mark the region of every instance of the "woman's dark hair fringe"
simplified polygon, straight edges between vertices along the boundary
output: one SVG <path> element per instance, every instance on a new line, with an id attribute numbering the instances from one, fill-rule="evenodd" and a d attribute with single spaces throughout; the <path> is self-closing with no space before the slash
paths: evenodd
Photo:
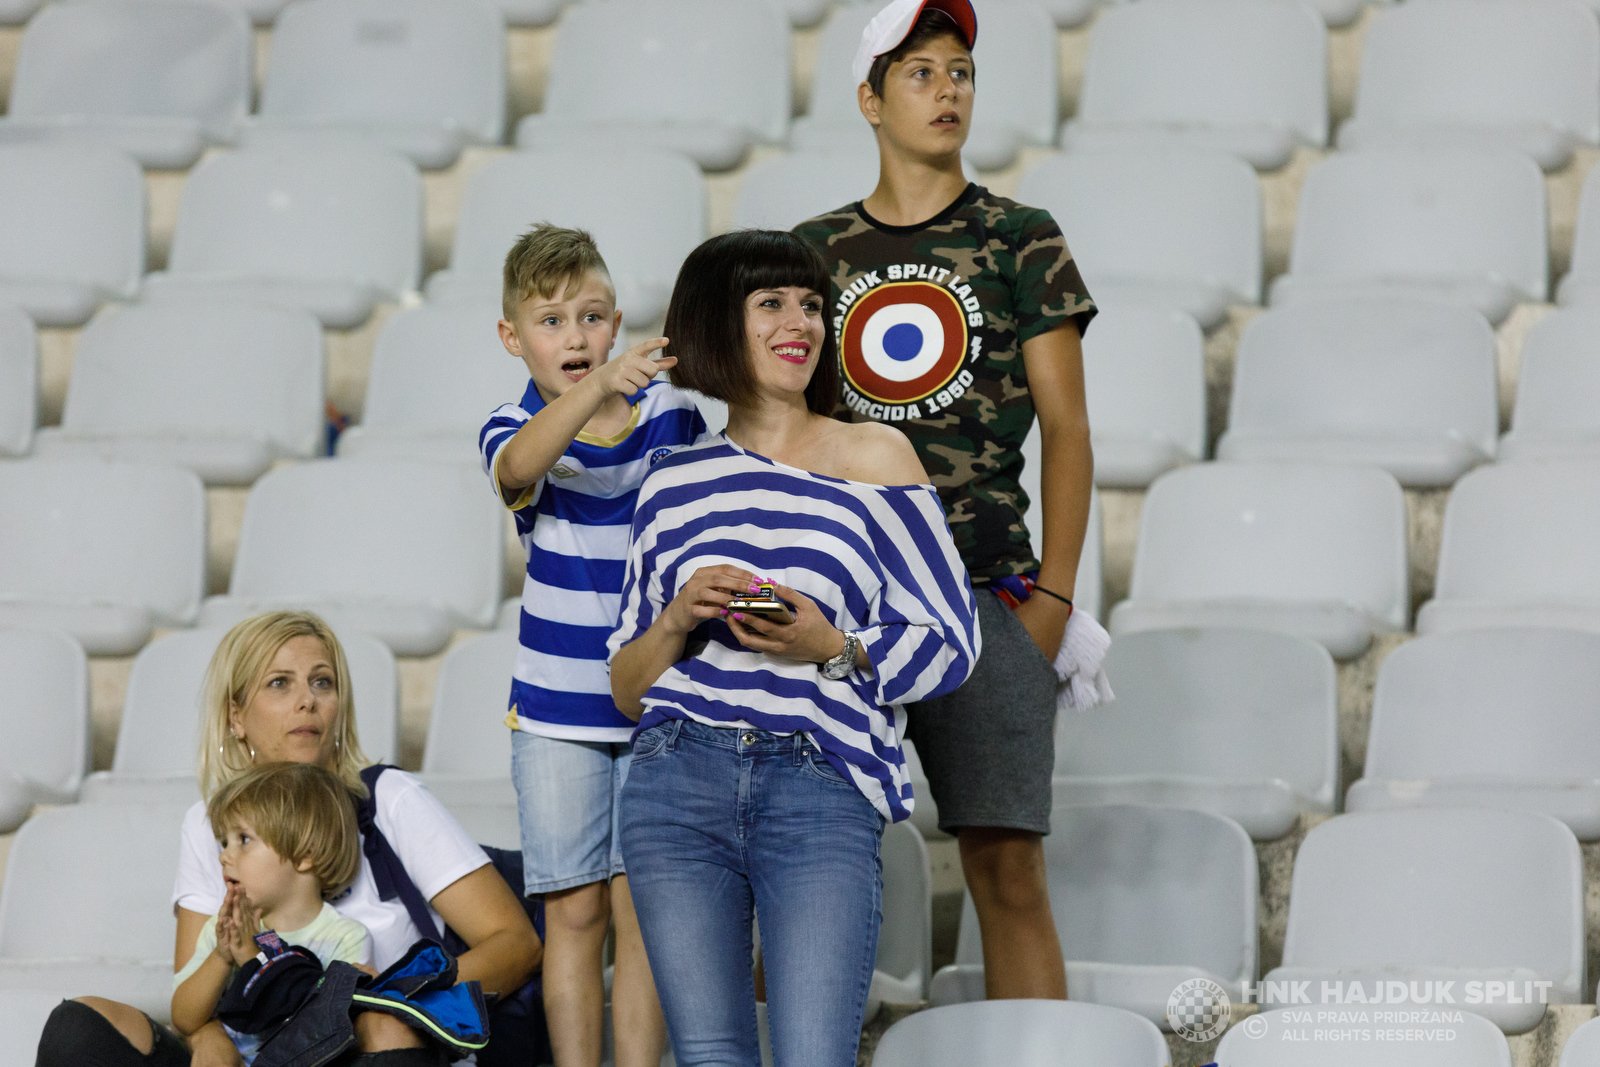
<path id="1" fill-rule="evenodd" d="M 671 341 L 666 352 L 679 360 L 669 373 L 673 384 L 733 404 L 748 404 L 755 400 L 755 385 L 748 356 L 744 303 L 750 293 L 764 289 L 802 287 L 815 291 L 823 300 L 824 341 L 805 394 L 809 410 L 831 417 L 838 406 L 840 389 L 836 342 L 829 309 L 830 286 L 826 263 L 809 243 L 789 232 L 770 230 L 740 230 L 713 237 L 691 252 L 680 269 L 667 311 L 664 332 Z"/>

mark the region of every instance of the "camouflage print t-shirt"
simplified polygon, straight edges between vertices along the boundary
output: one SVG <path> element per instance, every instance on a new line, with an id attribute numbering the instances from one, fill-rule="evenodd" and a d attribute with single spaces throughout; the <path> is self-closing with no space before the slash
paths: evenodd
<path id="1" fill-rule="evenodd" d="M 1073 320 L 1081 333 L 1096 312 L 1060 229 L 1048 211 L 1024 206 L 970 183 L 955 203 L 924 224 L 904 228 L 872 220 L 859 202 L 802 223 L 793 231 L 819 249 L 830 267 L 832 317 L 842 365 L 843 403 L 855 421 L 875 419 L 894 425 L 910 438 L 942 500 L 957 545 L 975 583 L 1039 568 L 1024 519 L 1029 502 L 1018 484 L 1023 464 L 1020 449 L 1036 417 L 1020 346 Z"/>

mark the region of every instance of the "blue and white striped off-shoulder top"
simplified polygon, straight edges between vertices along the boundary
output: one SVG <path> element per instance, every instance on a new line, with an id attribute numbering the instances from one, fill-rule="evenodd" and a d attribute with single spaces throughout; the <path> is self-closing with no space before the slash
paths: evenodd
<path id="1" fill-rule="evenodd" d="M 675 452 L 652 469 L 639 492 L 623 586 L 619 623 L 608 644 L 609 656 L 643 633 L 698 568 L 723 564 L 738 566 L 806 594 L 842 630 L 858 630 L 874 669 L 831 682 L 813 664 L 746 650 L 721 620 L 707 623 L 691 637 L 691 650 L 704 638 L 704 649 L 670 667 L 644 695 L 641 731 L 669 718 L 806 735 L 832 766 L 859 788 L 885 818 L 895 822 L 908 817 L 914 803 L 901 747 L 906 704 L 950 692 L 968 678 L 980 651 L 973 591 L 932 485 L 879 486 L 825 477 L 783 465 L 742 449 L 724 437 Z"/>

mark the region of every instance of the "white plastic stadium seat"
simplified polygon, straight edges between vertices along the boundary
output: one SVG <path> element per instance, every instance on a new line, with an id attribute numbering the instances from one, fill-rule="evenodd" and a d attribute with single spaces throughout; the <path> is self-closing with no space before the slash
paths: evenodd
<path id="1" fill-rule="evenodd" d="M 290 0 L 207 0 L 226 8 L 244 13 L 256 26 L 270 26 Z M 177 0 L 177 2 L 192 3 L 194 0 Z M 0 0 L 1 4 L 7 0 Z M 149 0 L 140 0 L 141 3 Z"/>
<path id="2" fill-rule="evenodd" d="M 530 379 L 523 362 L 508 353 L 499 340 L 495 325 L 501 312 L 498 304 L 430 304 L 403 310 L 384 322 L 374 347 L 361 424 L 345 430 L 338 439 L 338 454 L 343 458 L 433 459 L 478 465 L 477 434 L 493 409 L 520 398 Z M 624 349 L 614 345 L 613 356 Z"/>
<path id="3" fill-rule="evenodd" d="M 1503 1032 L 1489 1019 L 1463 1012 L 1434 1017 L 1434 1010 L 1450 1011 L 1448 1004 L 1443 1010 L 1426 1006 L 1412 1010 L 1428 1013 L 1423 1024 L 1415 1026 L 1333 1027 L 1342 1033 L 1338 1040 L 1300 1040 L 1305 1027 L 1303 1008 L 1261 1011 L 1259 1023 L 1229 1028 L 1215 1050 L 1216 1067 L 1344 1067 L 1353 1063 L 1366 1067 L 1512 1067 L 1511 1049 Z M 1436 1040 L 1397 1039 L 1400 1030 L 1435 1031 Z M 1360 1013 L 1363 1009 L 1332 1005 L 1312 1009 Z M 1448 1018 L 1443 1025 L 1429 1025 L 1432 1018 Z M 1363 1029 L 1366 1035 L 1347 1038 Z M 1448 1030 L 1448 1039 L 1438 1032 Z"/>
<path id="4" fill-rule="evenodd" d="M 587 153 L 598 145 L 665 148 L 685 153 L 709 171 L 737 167 L 753 143 L 781 143 L 787 139 L 790 113 L 790 33 L 785 16 L 773 5 L 742 0 L 595 0 L 570 7 L 558 26 L 542 113 L 527 116 L 517 125 L 517 147 L 538 149 L 582 145 Z"/>
<path id="5" fill-rule="evenodd" d="M 274 26 L 271 57 L 257 114 L 242 130 L 246 144 L 365 142 L 400 152 L 425 169 L 450 167 L 467 144 L 500 144 L 505 137 L 507 44 L 504 15 L 490 3 L 461 3 L 457 0 L 301 0 L 287 8 Z"/>
<path id="6" fill-rule="evenodd" d="M 1575 0 L 1453 0 L 1445 4 L 1399 5 L 1378 15 L 1366 31 L 1354 115 L 1339 128 L 1339 148 L 1507 148 L 1528 154 L 1545 170 L 1564 168 L 1576 146 L 1600 143 L 1600 35 L 1594 32 L 1594 10 Z"/>
<path id="7" fill-rule="evenodd" d="M 494 803 L 465 800 L 453 797 L 439 797 L 442 803 L 473 840 L 483 845 L 520 852 L 521 840 L 518 808 L 513 795 L 510 800 Z"/>
<path id="8" fill-rule="evenodd" d="M 1407 486 L 1448 486 L 1469 469 L 1495 458 L 1499 423 L 1495 334 L 1481 315 L 1468 307 L 1420 299 L 1327 299 L 1275 308 L 1248 323 L 1238 346 L 1227 430 L 1217 445 L 1219 460 L 1294 460 L 1359 462 L 1383 467 Z"/>
<path id="9" fill-rule="evenodd" d="M 183 807 L 144 805 L 75 805 L 44 811 L 24 824 L 12 843 L 0 892 L 0 990 L 68 990 L 73 996 L 98 995 L 137 1007 L 160 1021 L 170 1018 L 175 922 L 171 901 Z M 116 895 L 118 907 L 105 907 L 108 892 Z"/>
<path id="10" fill-rule="evenodd" d="M 878 181 L 879 159 L 873 142 L 863 144 L 852 141 L 849 145 L 790 152 L 761 159 L 745 168 L 734 212 L 733 228 L 790 229 L 810 218 L 859 201 L 869 194 Z M 964 159 L 963 168 L 970 181 L 978 179 L 969 159 Z"/>
<path id="11" fill-rule="evenodd" d="M 1355 657 L 1366 649 L 1374 632 L 1404 632 L 1410 615 L 1404 494 L 1392 476 L 1375 467 L 1286 463 L 1218 463 L 1175 470 L 1158 479 L 1145 498 L 1129 596 L 1112 610 L 1111 629 L 1115 635 L 1179 626 L 1242 626 L 1298 634 L 1321 642 L 1339 659 Z"/>
<path id="12" fill-rule="evenodd" d="M 874 971 L 869 990 L 866 1017 L 875 1016 L 877 1004 L 921 1004 L 926 998 L 932 974 L 932 879 L 929 855 L 921 835 L 908 821 L 886 826 L 881 842 L 882 880 L 882 917 Z"/>
<path id="13" fill-rule="evenodd" d="M 504 551 L 502 509 L 478 472 L 455 464 L 323 461 L 274 469 L 256 482 L 248 499 L 228 595 L 208 598 L 200 615 L 205 626 L 229 626 L 260 611 L 289 606 L 317 611 L 337 628 L 371 632 L 400 656 L 426 656 L 441 651 L 455 629 L 492 626 L 500 600 Z"/>
<path id="14" fill-rule="evenodd" d="M 1458 1010 L 1482 1014 L 1508 1033 L 1521 1033 L 1538 1024 L 1546 1008 L 1532 982 L 1545 982 L 1548 1004 L 1580 1003 L 1585 988 L 1583 858 L 1570 828 L 1543 814 L 1458 808 L 1359 812 L 1325 821 L 1308 832 L 1295 859 L 1282 966 L 1265 975 L 1265 982 L 1344 983 L 1345 1000 L 1356 981 L 1370 1002 L 1377 982 L 1403 978 L 1421 993 L 1452 981 Z M 1470 1004 L 1467 983 L 1481 982 L 1485 1003 Z"/>
<path id="15" fill-rule="evenodd" d="M 492 0 L 494 6 L 501 11 L 507 24 L 512 26 L 523 27 L 545 26 L 557 18 L 569 0 Z"/>
<path id="16" fill-rule="evenodd" d="M 1208 331 L 1226 318 L 1229 305 L 1260 303 L 1262 266 L 1262 213 L 1260 183 L 1253 169 L 1241 159 L 1223 152 L 1152 150 L 1067 153 L 1045 159 L 1029 168 L 1019 180 L 1017 200 L 1048 209 L 1061 227 L 1091 293 L 1102 307 L 1136 303 L 1187 311 Z"/>
<path id="17" fill-rule="evenodd" d="M 1205 455 L 1205 419 L 1204 338 L 1194 318 L 1181 311 L 1124 305 L 1102 308 L 1083 339 L 1085 387 L 1092 432 L 1096 485 L 1107 488 L 1143 488 L 1168 469 L 1200 461 Z"/>
<path id="18" fill-rule="evenodd" d="M 1140 805 L 1069 807 L 1057 800 L 1044 846 L 1050 897 L 1073 999 L 1127 1009 L 1167 1029 L 1168 996 L 1179 984 L 1192 979 L 1214 980 L 1238 1000 L 1257 971 L 1256 905 L 1259 888 L 1256 855 L 1248 835 L 1233 821 L 1207 812 Z M 983 998 L 982 937 L 969 893 L 964 900 L 955 964 L 938 971 L 930 997 L 935 1006 Z"/>
<path id="19" fill-rule="evenodd" d="M 134 159 L 113 148 L 81 145 L 0 145 L 0 301 L 19 306 L 43 327 L 81 326 L 102 302 L 136 298 L 145 263 L 145 186 L 142 172 Z"/>
<path id="20" fill-rule="evenodd" d="M 1364 776 L 1349 788 L 1347 810 L 1424 806 L 1472 806 L 1543 812 L 1563 820 L 1581 840 L 1600 839 L 1600 665 L 1600 634 L 1526 628 L 1473 630 L 1427 636 L 1402 645 L 1379 667 Z"/>
<path id="21" fill-rule="evenodd" d="M 206 541 L 205 493 L 200 481 L 190 470 L 130 463 L 24 461 L 0 464 L 0 625 L 48 626 L 74 635 L 91 656 L 133 654 L 147 641 L 154 627 L 190 626 L 196 621 L 204 580 Z"/>
<path id="22" fill-rule="evenodd" d="M 915 1013 L 896 1022 L 884 1034 L 873 1057 L 873 1067 L 968 1067 L 975 1064 L 1003 1064 L 1012 1067 L 1163 1067 L 1171 1062 L 1166 1042 L 1152 1023 L 1132 1013 L 1095 1004 L 1044 1000 L 1004 1000 L 954 1005 Z"/>
<path id="23" fill-rule="evenodd" d="M 1499 458 L 1503 461 L 1591 457 L 1600 459 L 1600 308 L 1577 307 L 1558 310 L 1535 323 L 1523 340 L 1511 429 L 1500 441 Z"/>
<path id="24" fill-rule="evenodd" d="M 339 457 L 448 461 L 477 465 L 480 461 L 475 439 L 489 413 L 499 406 L 519 399 L 529 383 L 526 368 L 500 342 L 495 325 L 502 313 L 499 303 L 462 302 L 426 304 L 405 309 L 386 320 L 375 342 L 361 424 L 346 429 L 337 440 Z M 620 338 L 611 351 L 614 356 L 626 348 Z"/>
<path id="25" fill-rule="evenodd" d="M 509 803 L 515 808 L 517 798 L 511 779 L 511 733 L 506 719 L 518 643 L 517 632 L 501 630 L 460 642 L 446 655 L 438 675 L 421 765 L 422 776 L 431 791 L 453 809 L 457 803 Z"/>
<path id="26" fill-rule="evenodd" d="M 1321 148 L 1328 137 L 1327 34 L 1321 15 L 1303 0 L 1209 0 L 1204 5 L 1182 0 L 1145 1 L 1108 8 L 1092 28 L 1078 114 L 1062 128 L 1062 145 L 1069 150 L 1164 146 L 1231 151 L 1261 169 L 1278 169 L 1289 161 L 1297 144 Z"/>
<path id="27" fill-rule="evenodd" d="M 192 165 L 206 146 L 230 142 L 249 108 L 254 51 L 249 22 L 245 15 L 218 4 L 167 0 L 77 0 L 48 4 L 28 23 L 18 51 L 7 116 L 0 120 L 0 143 L 55 141 L 84 142 L 119 147 L 148 167 L 182 169 Z"/>
<path id="28" fill-rule="evenodd" d="M 1434 595 L 1418 612 L 1418 633 L 1493 626 L 1529 626 L 1581 629 L 1600 633 L 1600 571 L 1593 548 L 1593 533 L 1600 524 L 1600 460 L 1574 460 L 1499 464 L 1476 470 L 1458 482 L 1446 506 Z"/>
<path id="29" fill-rule="evenodd" d="M 19 25 L 25 23 L 37 10 L 42 5 L 42 0 L 0 0 L 0 25 Z"/>
<path id="30" fill-rule="evenodd" d="M 863 199 L 877 185 L 879 158 L 870 145 L 864 150 L 854 147 L 837 150 L 796 151 L 754 162 L 745 170 L 732 222 L 735 229 L 750 228 L 789 230 L 805 220 Z"/>
<path id="31" fill-rule="evenodd" d="M 1040 4 L 1051 16 L 1059 27 L 1066 29 L 1075 28 L 1085 23 L 1098 7 L 1105 6 L 1100 0 L 1041 0 Z"/>
<path id="32" fill-rule="evenodd" d="M 1275 305 L 1315 296 L 1420 296 L 1450 300 L 1477 309 L 1494 324 L 1503 320 L 1518 301 L 1544 302 L 1547 291 L 1546 207 L 1543 174 L 1528 157 L 1509 151 L 1373 151 L 1334 154 L 1311 170 L 1301 190 L 1289 272 L 1275 279 L 1270 296 Z"/>
<path id="33" fill-rule="evenodd" d="M 1582 188 L 1569 273 L 1563 277 L 1557 288 L 1557 301 L 1564 306 L 1600 306 L 1600 174 L 1592 169 Z"/>
<path id="34" fill-rule="evenodd" d="M 790 141 L 796 151 L 841 153 L 848 152 L 876 155 L 876 138 L 872 127 L 858 109 L 858 84 L 852 73 L 853 60 L 865 28 L 882 6 L 859 0 L 855 3 L 834 8 L 820 35 L 809 94 L 808 113 L 794 120 Z M 865 196 L 864 192 L 855 194 L 853 200 Z"/>
<path id="35" fill-rule="evenodd" d="M 37 1047 L 47 1019 L 59 1003 L 73 995 L 72 990 L 50 991 L 28 990 L 0 990 L 0 1067 L 35 1067 Z"/>
<path id="36" fill-rule="evenodd" d="M 139 652 L 129 677 L 111 770 L 92 773 L 83 784 L 82 801 L 192 804 L 199 797 L 196 757 L 200 741 L 202 686 L 209 663 L 226 630 L 204 628 L 162 636 Z M 399 757 L 397 670 L 393 655 L 383 643 L 365 633 L 346 631 L 339 635 L 350 672 L 358 735 L 365 755 L 375 762 L 392 762 Z"/>
<path id="37" fill-rule="evenodd" d="M 1591 1019 L 1571 1034 L 1563 1047 L 1558 1067 L 1597 1067 L 1600 1063 L 1600 1020 Z"/>
<path id="38" fill-rule="evenodd" d="M 1255 839 L 1273 840 L 1292 830 L 1301 812 L 1331 814 L 1336 807 L 1340 753 L 1337 729 L 1337 683 L 1334 663 L 1326 648 L 1307 638 L 1261 630 L 1212 628 L 1152 631 L 1130 634 L 1114 642 L 1105 664 L 1116 690 L 1116 699 L 1092 714 L 1060 716 L 1057 721 L 1054 796 L 1058 803 L 1148 803 L 1204 810 L 1235 820 Z"/>
<path id="39" fill-rule="evenodd" d="M 0 697 L 0 833 L 11 833 L 27 818 L 34 803 L 59 804 L 75 800 L 90 760 L 88 663 L 82 647 L 67 634 L 50 630 L 0 628 L 0 675 L 5 684 Z"/>
<path id="40" fill-rule="evenodd" d="M 799 28 L 810 27 L 820 22 L 827 13 L 831 5 L 829 0 L 775 0 L 787 16 L 792 26 Z"/>
<path id="41" fill-rule="evenodd" d="M 310 311 L 330 328 L 353 328 L 366 320 L 377 302 L 398 300 L 418 286 L 422 262 L 422 183 L 410 161 L 375 148 L 258 149 L 217 155 L 202 161 L 189 176 L 183 190 L 167 271 L 149 275 L 144 292 L 150 298 L 234 299 L 285 305 Z"/>
<path id="42" fill-rule="evenodd" d="M 0 302 L 0 456 L 21 456 L 31 449 L 37 420 L 39 364 L 37 332 L 32 320 L 20 307 Z"/>
<path id="43" fill-rule="evenodd" d="M 466 183 L 452 249 L 450 269 L 431 276 L 426 291 L 431 300 L 499 301 L 502 289 L 504 255 L 518 237 L 540 221 L 589 230 L 602 250 L 628 326 L 648 326 L 663 316 L 682 260 L 707 237 L 705 181 L 689 159 L 667 151 L 643 150 L 606 152 L 572 150 L 520 152 L 498 157 L 476 172 Z"/>
<path id="44" fill-rule="evenodd" d="M 969 134 L 962 155 L 981 170 L 1001 169 L 1012 164 L 1023 146 L 1048 146 L 1055 140 L 1058 118 L 1058 60 L 1055 25 L 1040 5 L 1012 0 L 977 0 L 980 29 L 973 52 L 977 88 Z M 863 30 L 880 6 L 868 4 L 839 8 L 824 29 L 813 79 L 808 116 L 796 121 L 792 143 L 798 149 L 818 151 L 861 150 L 871 152 L 876 144 L 872 128 L 860 112 L 852 64 Z"/>
<path id="45" fill-rule="evenodd" d="M 211 484 L 249 484 L 277 459 L 310 459 L 320 450 L 324 429 L 323 342 L 320 324 L 304 311 L 255 305 L 167 303 L 104 309 L 79 336 L 61 427 L 40 429 L 35 454 L 48 459 L 100 458 L 147 461 L 189 467 Z"/>

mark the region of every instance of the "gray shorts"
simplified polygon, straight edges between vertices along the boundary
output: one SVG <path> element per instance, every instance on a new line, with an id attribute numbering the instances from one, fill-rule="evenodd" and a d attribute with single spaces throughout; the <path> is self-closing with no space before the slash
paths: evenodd
<path id="1" fill-rule="evenodd" d="M 1012 612 L 992 593 L 981 587 L 975 590 L 983 649 L 972 676 L 955 692 L 908 706 L 907 737 L 914 743 L 938 809 L 940 830 L 953 834 L 963 826 L 1013 829 L 1049 833 L 1054 763 L 1054 732 L 1058 686 L 1054 668 Z"/>

